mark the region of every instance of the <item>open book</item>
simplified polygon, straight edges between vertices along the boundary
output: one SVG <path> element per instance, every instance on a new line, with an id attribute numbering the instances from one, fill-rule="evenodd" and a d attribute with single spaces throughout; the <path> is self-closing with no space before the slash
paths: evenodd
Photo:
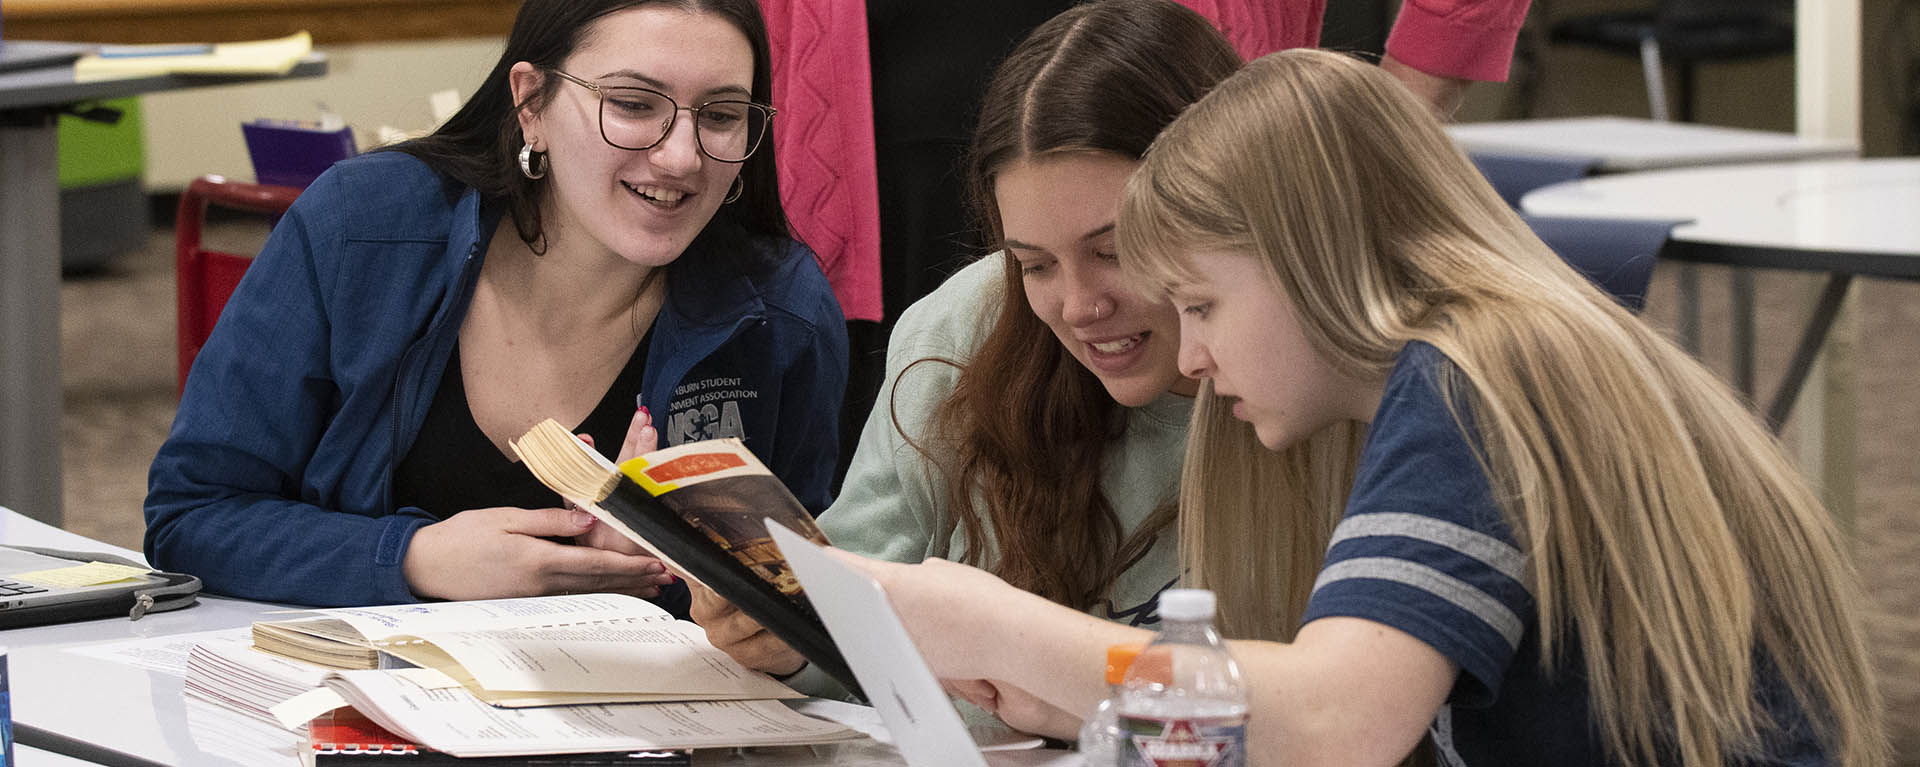
<path id="1" fill-rule="evenodd" d="M 677 573 L 714 591 L 858 695 L 859 685 L 766 530 L 765 520 L 772 519 L 816 542 L 827 543 L 812 517 L 789 491 L 737 438 L 686 443 L 631 458 L 616 466 L 554 420 L 547 419 L 510 444 L 531 472 L 543 483 L 659 557 Z"/>
<path id="2" fill-rule="evenodd" d="M 367 669 L 382 666 L 415 666 L 440 672 L 486 703 L 506 708 L 591 703 L 792 698 L 802 696 L 765 674 L 747 669 L 708 643 L 702 629 L 640 599 L 615 593 L 319 610 L 316 617 L 255 622 L 253 629 L 254 646 L 265 651 L 341 669 Z M 402 663 L 381 662 L 378 656 L 391 656 Z"/>
<path id="3" fill-rule="evenodd" d="M 488 706 L 459 685 L 432 669 L 404 669 L 333 671 L 326 674 L 324 686 L 274 706 L 272 713 L 289 730 L 342 706 L 349 706 L 404 741 L 460 757 L 510 756 L 825 743 L 864 738 L 859 731 L 805 713 L 777 700 L 696 701 L 669 703 L 629 703 L 508 708 Z"/>

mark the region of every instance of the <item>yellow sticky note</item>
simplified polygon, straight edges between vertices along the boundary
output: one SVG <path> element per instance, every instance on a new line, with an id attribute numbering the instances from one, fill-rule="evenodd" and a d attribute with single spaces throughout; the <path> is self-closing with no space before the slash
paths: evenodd
<path id="1" fill-rule="evenodd" d="M 48 587 L 83 587 L 127 580 L 149 573 L 150 569 L 102 562 L 91 562 L 86 564 L 11 575 L 11 579 Z"/>

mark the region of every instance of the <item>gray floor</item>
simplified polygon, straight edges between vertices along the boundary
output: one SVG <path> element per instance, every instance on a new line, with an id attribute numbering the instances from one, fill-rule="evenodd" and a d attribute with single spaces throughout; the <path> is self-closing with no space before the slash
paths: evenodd
<path id="1" fill-rule="evenodd" d="M 175 398 L 172 231 L 156 228 L 145 250 L 121 258 L 105 274 L 66 280 L 61 295 L 65 405 L 64 452 L 66 527 L 76 533 L 138 549 L 142 530 L 141 508 L 147 466 L 170 424 Z M 1873 599 L 1870 633 L 1902 765 L 1920 765 L 1920 460 L 1914 459 L 1920 428 L 1920 284 L 1866 280 L 1857 283 L 1851 306 L 1858 329 L 1855 353 L 1858 438 L 1857 560 Z M 1788 358 L 1817 277 L 1768 271 L 1759 275 L 1761 381 L 1772 382 Z M 1673 267 L 1663 265 L 1656 276 L 1648 319 L 1672 328 L 1676 298 Z M 264 239 L 263 228 L 240 223 L 210 226 L 207 242 L 248 253 Z M 1704 267 L 1706 328 L 1723 328 L 1726 314 L 1725 270 Z M 1704 354 L 1724 371 L 1727 357 L 1725 333 L 1711 333 Z"/>

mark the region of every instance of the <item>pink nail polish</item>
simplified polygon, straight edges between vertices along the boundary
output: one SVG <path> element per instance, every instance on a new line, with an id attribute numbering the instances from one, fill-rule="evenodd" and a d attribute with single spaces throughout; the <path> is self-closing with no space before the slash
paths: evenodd
<path id="1" fill-rule="evenodd" d="M 643 423 L 649 425 L 651 424 L 651 416 L 650 411 L 646 406 L 641 406 L 637 409 L 643 419 Z"/>

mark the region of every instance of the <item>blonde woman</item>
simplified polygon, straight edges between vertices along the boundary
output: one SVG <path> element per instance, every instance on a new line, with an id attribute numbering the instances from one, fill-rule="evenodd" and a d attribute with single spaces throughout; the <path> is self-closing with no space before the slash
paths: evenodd
<path id="1" fill-rule="evenodd" d="M 1146 284 L 1165 286 L 1181 313 L 1181 371 L 1207 381 L 1195 409 L 1182 488 L 1181 551 L 1190 582 L 1219 592 L 1229 635 L 1262 638 L 1235 644 L 1252 690 L 1250 765 L 1395 764 L 1429 732 L 1443 765 L 1884 765 L 1888 758 L 1858 623 L 1861 597 L 1833 525 L 1768 433 L 1721 382 L 1554 257 L 1481 180 L 1419 103 L 1378 69 L 1331 53 L 1293 50 L 1261 59 L 1223 83 L 1160 136 L 1124 196 L 1117 230 L 1125 267 Z M 1089 711 L 1102 692 L 1096 660 L 1105 644 L 1144 637 L 1015 591 L 985 573 L 938 561 L 917 566 L 871 563 L 939 674 L 1028 692 L 1065 711 Z M 1278 554 L 1318 536 L 1327 546 L 1317 576 L 1303 577 Z"/>

